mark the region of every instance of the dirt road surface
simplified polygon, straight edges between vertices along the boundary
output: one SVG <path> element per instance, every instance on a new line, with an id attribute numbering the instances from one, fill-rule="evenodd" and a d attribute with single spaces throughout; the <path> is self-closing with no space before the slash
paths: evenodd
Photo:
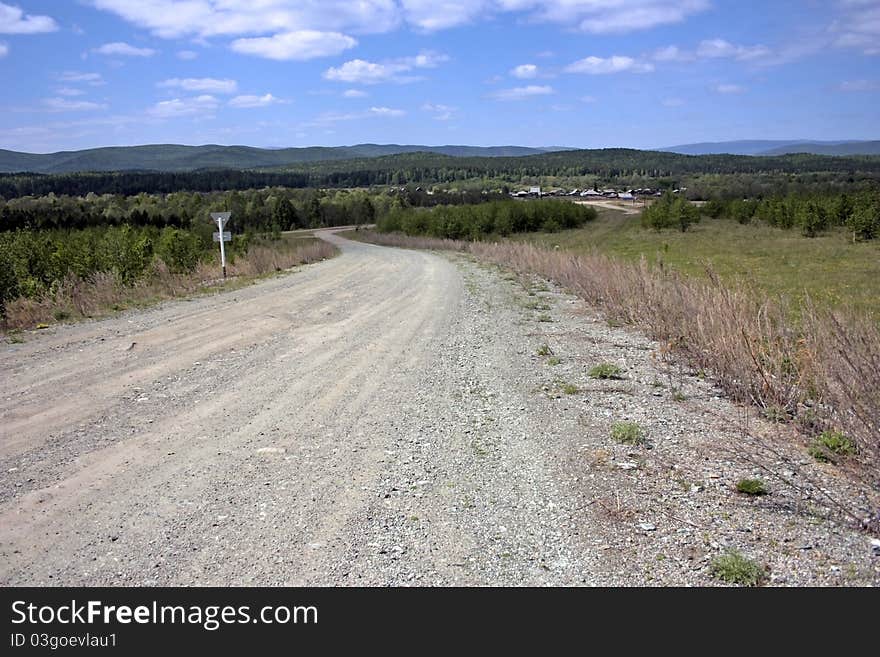
<path id="1" fill-rule="evenodd" d="M 741 539 L 740 526 L 751 526 L 746 548 L 771 564 L 781 583 L 820 582 L 836 558 L 857 553 L 857 581 L 877 578 L 862 537 L 845 531 L 829 546 L 827 525 L 789 526 L 793 551 L 762 551 L 760 512 L 773 522 L 774 506 L 734 500 L 722 523 L 715 499 L 731 500 L 728 477 L 737 471 L 733 462 L 695 459 L 694 481 L 669 493 L 650 492 L 668 480 L 658 460 L 664 449 L 632 456 L 632 448 L 607 445 L 607 425 L 618 416 L 653 420 L 670 451 L 703 437 L 700 404 L 721 405 L 710 386 L 695 380 L 685 386 L 697 407 L 658 402 L 647 340 L 605 326 L 570 297 L 545 287 L 531 292 L 494 270 L 454 257 L 367 245 L 324 232 L 322 237 L 340 246 L 341 256 L 246 288 L 28 335 L 24 344 L 4 344 L 0 355 L 0 585 L 543 585 L 645 583 L 710 583 L 708 556 Z M 585 370 L 596 349 L 625 366 L 632 389 L 587 389 Z M 534 352 L 548 340 L 564 358 L 555 370 Z M 561 376 L 585 387 L 579 396 L 556 393 Z M 809 540 L 822 544 L 824 561 L 798 548 Z M 634 397 L 662 409 L 642 412 Z M 659 499 L 673 514 L 649 506 Z"/>

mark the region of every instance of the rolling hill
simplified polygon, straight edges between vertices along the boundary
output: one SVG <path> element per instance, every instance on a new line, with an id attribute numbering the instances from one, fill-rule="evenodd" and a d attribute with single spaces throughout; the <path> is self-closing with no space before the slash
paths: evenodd
<path id="1" fill-rule="evenodd" d="M 660 151 L 692 155 L 721 154 L 746 155 L 782 155 L 792 153 L 807 153 L 819 155 L 844 156 L 853 155 L 873 155 L 880 154 L 880 141 L 822 141 L 802 140 L 746 140 L 685 144 L 656 149 Z"/>
<path id="2" fill-rule="evenodd" d="M 404 153 L 427 152 L 458 157 L 513 157 L 545 153 L 556 149 L 513 146 L 482 147 L 451 145 L 440 146 L 364 144 L 340 147 L 319 147 L 268 149 L 240 146 L 222 146 L 218 145 L 188 146 L 170 144 L 99 148 L 43 154 L 33 154 L 0 149 L 0 173 L 28 172 L 39 173 L 65 173 L 91 171 L 116 171 L 143 170 L 172 172 L 211 168 L 246 169 L 274 167 L 314 162 L 378 157 Z"/>

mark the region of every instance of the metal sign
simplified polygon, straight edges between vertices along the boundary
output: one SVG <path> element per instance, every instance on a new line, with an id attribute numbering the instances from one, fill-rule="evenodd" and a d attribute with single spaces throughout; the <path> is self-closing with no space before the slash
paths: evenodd
<path id="1" fill-rule="evenodd" d="M 219 242 L 220 246 L 222 272 L 224 280 L 227 274 L 226 270 L 225 251 L 224 243 L 231 240 L 231 233 L 223 230 L 224 226 L 230 220 L 231 212 L 220 212 L 216 213 L 211 213 L 211 217 L 217 224 L 218 228 L 218 232 L 214 233 L 214 241 Z"/>

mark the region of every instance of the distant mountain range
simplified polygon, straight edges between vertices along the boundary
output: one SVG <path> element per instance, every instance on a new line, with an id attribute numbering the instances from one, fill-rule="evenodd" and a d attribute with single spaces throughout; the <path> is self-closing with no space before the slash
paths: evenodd
<path id="1" fill-rule="evenodd" d="M 202 146 L 152 145 L 100 148 L 44 154 L 33 154 L 0 149 L 0 173 L 24 172 L 43 173 L 64 173 L 88 171 L 119 171 L 130 170 L 185 171 L 208 168 L 252 169 L 331 160 L 349 160 L 415 152 L 429 152 L 458 157 L 516 157 L 570 149 L 562 147 L 534 148 L 514 146 L 477 147 L 471 146 L 449 145 L 442 146 L 361 144 L 352 146 L 267 149 L 242 146 L 206 145 Z"/>
<path id="2" fill-rule="evenodd" d="M 82 172 L 135 171 L 182 172 L 204 169 L 263 169 L 299 166 L 322 162 L 363 161 L 373 158 L 423 153 L 462 158 L 496 157 L 501 158 L 544 155 L 551 153 L 561 156 L 578 149 L 563 147 L 534 148 L 518 146 L 481 147 L 457 145 L 440 146 L 359 144 L 352 146 L 266 149 L 243 146 L 206 145 L 202 146 L 152 145 L 100 148 L 44 154 L 25 153 L 0 149 L 0 173 L 25 172 L 55 174 Z M 843 142 L 748 140 L 680 145 L 655 150 L 671 154 L 698 155 L 726 154 L 771 156 L 792 153 L 805 153 L 836 156 L 880 155 L 880 141 L 847 141 Z M 624 150 L 636 157 L 642 152 L 646 158 L 651 151 Z M 577 151 L 582 154 L 616 150 L 606 149 L 598 151 Z"/>
<path id="3" fill-rule="evenodd" d="M 781 155 L 793 153 L 804 153 L 839 156 L 860 155 L 880 155 L 880 141 L 856 141 L 774 140 L 739 140 L 720 142 L 706 142 L 673 146 L 655 149 L 661 151 L 692 155 L 718 154 L 755 155 Z"/>

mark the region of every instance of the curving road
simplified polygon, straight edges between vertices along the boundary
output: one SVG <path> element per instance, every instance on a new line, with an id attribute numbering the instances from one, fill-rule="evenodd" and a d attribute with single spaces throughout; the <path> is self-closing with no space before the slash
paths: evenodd
<path id="1" fill-rule="evenodd" d="M 496 340 L 467 295 L 461 268 L 442 256 L 351 242 L 327 231 L 321 237 L 341 247 L 341 256 L 237 291 L 172 303 L 106 320 L 61 327 L 1 350 L 0 400 L 0 585 L 105 585 L 502 584 L 571 584 L 585 581 L 589 570 L 570 530 L 555 468 L 530 438 L 543 430 L 526 408 L 529 392 L 504 379 L 505 362 L 518 352 Z"/>

